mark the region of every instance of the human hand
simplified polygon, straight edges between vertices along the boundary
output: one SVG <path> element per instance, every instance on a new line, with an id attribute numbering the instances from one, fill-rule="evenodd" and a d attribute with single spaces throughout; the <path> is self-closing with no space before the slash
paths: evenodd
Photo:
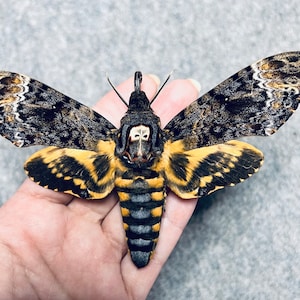
<path id="1" fill-rule="evenodd" d="M 85 200 L 76 198 L 72 196 L 45 189 L 27 179 L 19 189 L 0 209 L 0 299 L 145 299 L 160 271 L 177 242 L 196 205 L 196 200 L 181 200 L 172 193 L 168 195 L 162 219 L 159 240 L 152 259 L 146 267 L 139 269 L 132 263 L 127 247 L 118 200 L 115 193 L 102 200 Z M 163 89 L 151 107 L 161 118 L 162 128 L 176 114 L 191 102 L 197 98 L 198 92 L 194 85 L 188 80 L 174 80 Z M 98 102 L 94 108 L 118 127 L 118 122 L 127 109 L 112 90 Z M 150 100 L 153 97 L 157 89 L 157 84 L 153 77 L 144 76 L 142 86 Z M 133 82 L 132 78 L 119 85 L 117 89 L 124 99 L 128 99 L 133 89 Z"/>

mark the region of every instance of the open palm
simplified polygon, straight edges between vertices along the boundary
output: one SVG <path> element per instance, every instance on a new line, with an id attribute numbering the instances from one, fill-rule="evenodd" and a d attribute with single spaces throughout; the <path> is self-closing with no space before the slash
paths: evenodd
<path id="1" fill-rule="evenodd" d="M 117 196 L 114 192 L 104 200 L 85 200 L 76 198 L 72 196 L 45 189 L 27 179 L 13 197 L 0 208 L 0 258 L 2 262 L 0 280 L 0 299 L 145 299 L 154 282 L 181 234 L 196 205 L 196 200 L 181 200 L 172 194 L 168 196 L 162 221 L 159 241 L 152 260 L 145 268 L 137 269 L 131 261 L 127 248 Z M 198 92 L 194 85 L 188 80 L 176 80 L 166 86 L 152 106 L 154 110 L 161 118 L 162 126 L 173 116 L 197 97 Z M 114 93 L 110 92 L 96 104 L 95 109 L 117 126 L 119 120 L 124 113 L 126 109 Z M 151 100 L 157 89 L 157 84 L 153 77 L 145 76 L 142 87 Z M 124 98 L 128 98 L 133 88 L 132 78 L 119 86 L 118 90 Z"/>

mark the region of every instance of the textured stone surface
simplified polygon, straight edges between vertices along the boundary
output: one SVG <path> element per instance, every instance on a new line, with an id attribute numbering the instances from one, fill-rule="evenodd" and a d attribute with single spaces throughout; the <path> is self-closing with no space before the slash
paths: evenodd
<path id="1" fill-rule="evenodd" d="M 261 58 L 285 51 L 300 50 L 299 23 L 300 8 L 297 0 L 283 2 L 278 0 L 228 1 L 189 0 L 140 2 L 135 0 L 119 2 L 91 0 L 87 1 L 11 0 L 0 2 L 0 69 L 23 73 L 35 78 L 86 104 L 91 105 L 106 92 L 110 90 L 105 77 L 107 71 L 113 82 L 118 83 L 128 78 L 136 70 L 157 74 L 163 79 L 170 70 L 175 69 L 175 78 L 194 78 L 201 82 L 203 92 L 207 91 L 240 69 Z M 234 188 L 229 188 L 202 200 L 177 246 L 152 289 L 148 299 L 300 299 L 300 220 L 300 158 L 299 154 L 300 136 L 299 126 L 300 116 L 299 110 L 277 134 L 269 138 L 250 138 L 246 140 L 265 152 L 265 163 L 261 171 L 246 182 Z M 33 150 L 18 150 L 1 138 L 0 143 L 0 195 L 2 203 L 10 197 L 25 177 L 22 166 L 25 159 Z"/>

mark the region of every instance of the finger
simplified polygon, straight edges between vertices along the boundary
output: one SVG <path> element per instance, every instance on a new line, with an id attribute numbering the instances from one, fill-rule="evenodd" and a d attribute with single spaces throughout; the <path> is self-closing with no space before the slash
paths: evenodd
<path id="1" fill-rule="evenodd" d="M 159 116 L 161 120 L 161 125 L 163 129 L 165 126 L 171 119 L 173 117 L 188 105 L 192 102 L 197 99 L 199 94 L 200 88 L 200 84 L 194 80 L 190 79 L 182 80 L 184 79 L 178 79 L 171 82 L 163 88 L 155 101 L 153 102 L 152 107 L 155 113 Z"/>
<path id="2" fill-rule="evenodd" d="M 174 194 L 170 192 L 167 197 L 165 205 L 165 209 L 161 223 L 160 237 L 152 259 L 149 264 L 152 274 L 158 274 L 177 243 L 197 204 L 197 199 L 182 200 Z M 165 90 L 162 91 L 155 104 L 157 105 L 162 122 L 162 126 L 164 126 L 163 122 L 167 123 L 171 118 L 197 98 L 200 90 L 200 86 L 195 80 L 175 80 L 166 86 Z"/>
<path id="3" fill-rule="evenodd" d="M 111 122 L 118 128 L 120 124 L 120 120 L 127 110 L 127 108 L 123 102 L 120 99 L 116 93 L 113 90 L 108 93 L 101 99 L 99 101 L 94 107 L 94 109 Z M 141 87 L 146 94 L 149 99 L 152 99 L 156 93 L 159 82 L 154 76 L 144 75 Z M 124 100 L 128 103 L 130 96 L 134 89 L 134 83 L 133 76 L 116 87 L 117 90 Z"/>
<path id="4" fill-rule="evenodd" d="M 171 253 L 173 249 L 176 245 L 185 227 L 193 213 L 197 203 L 198 199 L 182 199 L 176 196 L 174 193 L 170 192 L 167 198 L 164 213 L 162 217 L 160 234 L 156 250 L 153 257 L 153 261 L 159 266 L 163 266 L 166 261 Z"/>
<path id="5" fill-rule="evenodd" d="M 10 200 L 17 200 L 24 201 L 25 198 L 27 202 L 28 200 L 28 205 L 30 205 L 30 201 L 40 201 L 45 200 L 54 203 L 63 204 L 65 205 L 69 203 L 74 197 L 71 195 L 65 194 L 60 192 L 56 192 L 45 188 L 40 186 L 31 180 L 30 179 L 26 179 L 16 192 L 11 198 Z"/>
<path id="6" fill-rule="evenodd" d="M 166 211 L 163 215 L 158 243 L 153 256 L 148 265 L 144 268 L 138 269 L 133 265 L 129 254 L 126 255 L 123 260 L 121 265 L 123 272 L 127 274 L 124 278 L 126 285 L 131 287 L 130 290 L 134 291 L 133 298 L 140 299 L 145 298 L 158 276 L 161 270 L 179 239 L 183 230 L 191 216 L 197 203 L 197 199 L 185 200 L 179 198 L 172 193 L 168 197 Z"/>
<path id="7" fill-rule="evenodd" d="M 84 216 L 92 221 L 98 222 L 102 222 L 112 210 L 116 205 L 120 211 L 118 203 L 118 199 L 115 193 L 112 193 L 103 199 L 96 199 L 96 200 L 76 198 L 74 197 L 72 201 L 69 203 L 68 207 L 70 210 L 78 215 Z"/>

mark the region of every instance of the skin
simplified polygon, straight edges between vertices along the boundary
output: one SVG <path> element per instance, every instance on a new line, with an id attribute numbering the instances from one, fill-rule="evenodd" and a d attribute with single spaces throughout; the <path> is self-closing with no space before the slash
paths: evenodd
<path id="1" fill-rule="evenodd" d="M 167 198 L 165 210 L 162 220 L 159 241 L 152 259 L 145 268 L 137 269 L 131 261 L 127 249 L 118 200 L 115 193 L 104 199 L 98 201 L 78 199 L 72 196 L 45 189 L 27 179 L 16 192 L 0 209 L 0 295 L 0 299 L 136 299 L 145 299 L 168 257 L 175 246 L 195 207 L 196 200 L 183 200 L 170 193 Z M 174 80 L 165 87 L 152 105 L 153 109 L 161 117 L 162 127 L 182 109 L 197 98 L 199 91 L 191 80 Z M 127 109 L 115 93 L 111 91 L 96 104 L 95 109 L 117 126 L 120 119 Z M 158 86 L 156 78 L 152 76 L 144 76 L 142 87 L 150 99 L 154 96 Z M 117 88 L 124 99 L 128 99 L 133 87 L 133 81 L 131 77 Z"/>

